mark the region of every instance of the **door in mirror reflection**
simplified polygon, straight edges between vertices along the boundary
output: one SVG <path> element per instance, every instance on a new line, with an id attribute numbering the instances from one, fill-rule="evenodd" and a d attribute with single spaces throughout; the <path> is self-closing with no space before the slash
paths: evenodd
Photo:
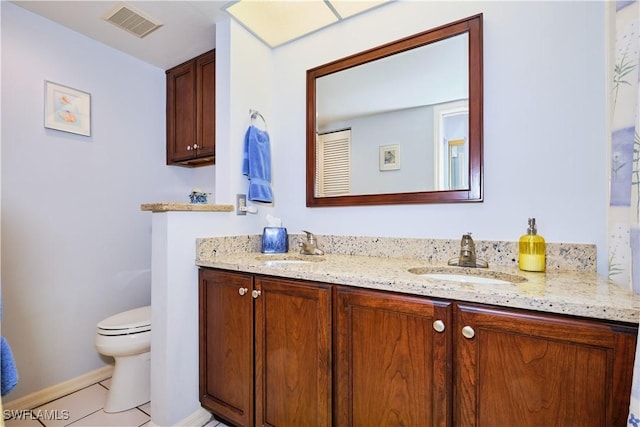
<path id="1" fill-rule="evenodd" d="M 434 121 L 435 125 L 434 138 L 434 168 L 436 187 L 438 191 L 467 189 L 469 185 L 469 177 L 468 173 L 469 162 L 468 126 L 469 120 L 468 99 L 454 102 L 442 104 L 434 108 Z"/>

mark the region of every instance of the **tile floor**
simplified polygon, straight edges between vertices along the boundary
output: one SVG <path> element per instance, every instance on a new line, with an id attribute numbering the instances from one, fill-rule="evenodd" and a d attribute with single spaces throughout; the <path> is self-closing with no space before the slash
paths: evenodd
<path id="1" fill-rule="evenodd" d="M 146 427 L 150 425 L 150 402 L 133 409 L 118 413 L 107 413 L 103 411 L 103 405 L 106 399 L 108 389 L 110 385 L 110 378 L 92 385 L 28 411 L 20 411 L 14 419 L 5 419 L 5 427 L 98 427 Z M 226 425 L 212 418 L 204 427 L 227 427 Z M 8 411 L 5 409 L 5 417 Z"/>

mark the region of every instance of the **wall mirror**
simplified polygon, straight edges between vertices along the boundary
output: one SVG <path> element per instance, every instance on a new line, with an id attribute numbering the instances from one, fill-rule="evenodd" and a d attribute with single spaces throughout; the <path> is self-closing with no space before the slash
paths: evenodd
<path id="1" fill-rule="evenodd" d="M 483 114 L 482 15 L 479 14 L 310 69 L 307 73 L 306 200 L 309 207 L 423 203 L 479 202 L 483 200 L 482 154 Z"/>

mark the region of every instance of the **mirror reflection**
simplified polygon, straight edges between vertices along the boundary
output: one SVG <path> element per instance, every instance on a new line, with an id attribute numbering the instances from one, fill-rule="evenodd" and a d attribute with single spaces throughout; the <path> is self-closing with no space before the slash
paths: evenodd
<path id="1" fill-rule="evenodd" d="M 307 76 L 307 206 L 406 203 L 428 203 L 482 200 L 481 168 L 482 126 L 482 81 L 481 14 L 450 24 L 309 70 Z"/>
<path id="2" fill-rule="evenodd" d="M 409 192 L 468 188 L 468 142 L 468 33 L 454 37 L 335 73 L 316 79 L 316 123 L 318 136 L 316 158 L 321 171 L 316 188 L 316 197 L 344 195 Z M 334 160 L 337 148 L 345 154 Z M 438 84 L 424 85 L 424 80 Z M 350 163 L 344 162 L 346 156 L 350 157 Z"/>

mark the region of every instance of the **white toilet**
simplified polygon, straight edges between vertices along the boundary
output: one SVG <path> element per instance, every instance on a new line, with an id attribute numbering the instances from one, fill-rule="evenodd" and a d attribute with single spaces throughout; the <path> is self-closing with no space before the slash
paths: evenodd
<path id="1" fill-rule="evenodd" d="M 97 324 L 96 347 L 100 354 L 114 357 L 115 365 L 104 411 L 109 413 L 125 411 L 150 401 L 150 352 L 151 330 L 151 306 L 145 306 L 111 316 Z"/>

